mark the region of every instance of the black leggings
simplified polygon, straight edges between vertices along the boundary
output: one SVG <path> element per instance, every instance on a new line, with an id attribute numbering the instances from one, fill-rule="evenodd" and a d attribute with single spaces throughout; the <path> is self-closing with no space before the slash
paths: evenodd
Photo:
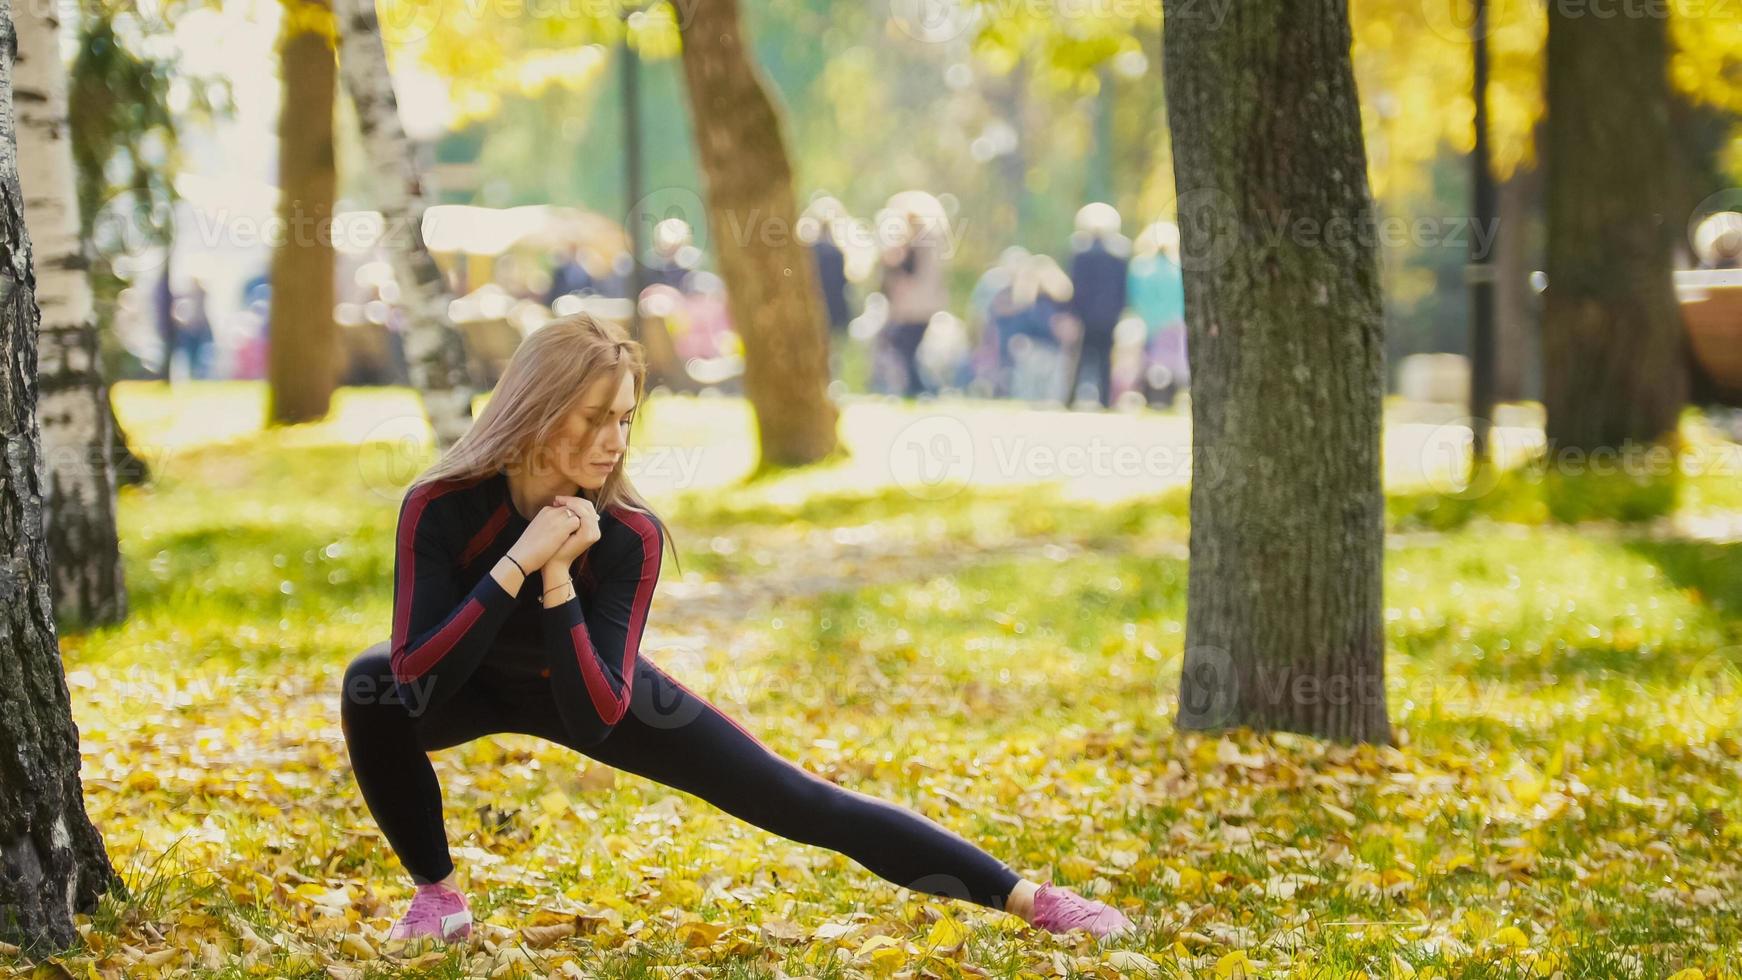
<path id="1" fill-rule="evenodd" d="M 453 870 L 443 823 L 440 788 L 427 753 L 497 733 L 527 734 L 563 744 L 607 764 L 690 793 L 739 818 L 782 837 L 840 852 L 887 880 L 910 889 L 974 902 L 1001 910 L 1020 876 L 1005 864 L 947 828 L 912 810 L 839 786 L 780 757 L 750 733 L 645 658 L 638 659 L 630 709 L 604 741 L 580 750 L 564 729 L 549 681 L 533 675 L 520 680 L 482 666 L 452 698 L 414 718 L 397 698 L 385 642 L 356 656 L 345 673 L 341 718 L 352 767 L 368 806 L 403 865 L 420 884 L 444 879 Z"/>

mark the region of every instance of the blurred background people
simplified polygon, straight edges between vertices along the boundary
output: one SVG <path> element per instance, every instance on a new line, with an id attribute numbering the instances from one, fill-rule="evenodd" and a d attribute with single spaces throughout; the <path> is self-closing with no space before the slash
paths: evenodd
<path id="1" fill-rule="evenodd" d="M 891 198 L 885 213 L 897 216 L 896 237 L 884 253 L 882 291 L 887 300 L 888 315 L 882 336 L 902 374 L 896 390 L 905 397 L 913 397 L 931 390 L 919 367 L 918 350 L 931 319 L 947 307 L 948 299 L 943 252 L 945 220 L 941 204 L 924 192 L 904 192 Z M 878 228 L 889 228 L 892 222 L 879 219 Z"/>
<path id="2" fill-rule="evenodd" d="M 1005 395 L 1027 401 L 1054 401 L 1061 389 L 1064 360 L 1063 336 L 1067 334 L 1066 312 L 1073 294 L 1072 282 L 1057 262 L 1048 254 L 1016 256 L 1014 273 L 1007 297 L 994 301 L 994 322 L 1004 340 L 1006 371 Z"/>
<path id="3" fill-rule="evenodd" d="M 1076 230 L 1072 237 L 1071 280 L 1073 291 L 1069 307 L 1079 331 L 1072 366 L 1068 371 L 1064 399 L 1068 408 L 1075 400 L 1085 370 L 1094 382 L 1103 408 L 1112 406 L 1112 355 L 1114 331 L 1126 306 L 1130 242 L 1120 232 L 1121 218 L 1113 206 L 1098 202 L 1083 206 L 1075 217 Z"/>
<path id="4" fill-rule="evenodd" d="M 171 358 L 178 354 L 183 358 L 184 377 L 191 379 L 205 379 L 210 378 L 214 348 L 214 335 L 208 313 L 208 298 L 205 283 L 199 276 L 193 276 L 187 294 L 173 300 L 174 342 L 171 348 Z"/>
<path id="5" fill-rule="evenodd" d="M 1173 222 L 1157 221 L 1139 233 L 1130 267 L 1128 290 L 1130 306 L 1143 323 L 1146 333 L 1144 364 L 1140 379 L 1140 388 L 1151 405 L 1170 405 L 1190 377 L 1186 356 L 1186 332 L 1183 283 L 1179 260 L 1179 229 Z"/>
<path id="6" fill-rule="evenodd" d="M 563 247 L 552 267 L 550 285 L 546 291 L 544 299 L 545 305 L 554 308 L 558 299 L 565 296 L 577 296 L 598 291 L 599 285 L 581 260 L 579 246 L 569 242 Z"/>
<path id="7" fill-rule="evenodd" d="M 846 216 L 846 210 L 836 198 L 825 195 L 817 198 L 807 207 L 799 222 L 799 237 L 810 246 L 817 271 L 817 278 L 828 326 L 830 377 L 841 377 L 842 361 L 852 315 L 849 303 L 845 252 L 838 241 Z"/>

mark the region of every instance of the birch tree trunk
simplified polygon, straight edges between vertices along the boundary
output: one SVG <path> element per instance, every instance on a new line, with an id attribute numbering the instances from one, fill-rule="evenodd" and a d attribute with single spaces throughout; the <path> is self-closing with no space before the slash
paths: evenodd
<path id="1" fill-rule="evenodd" d="M 401 294 L 399 302 L 409 316 L 405 342 L 410 381 L 419 393 L 439 451 L 450 447 L 470 427 L 473 392 L 467 371 L 463 337 L 449 319 L 447 285 L 422 236 L 423 216 L 433 197 L 400 119 L 387 56 L 373 0 L 334 0 L 339 42 L 339 66 L 343 85 L 355 106 L 369 167 L 388 176 L 377 206 L 384 218 L 385 245 Z"/>
<path id="2" fill-rule="evenodd" d="M 71 946 L 77 939 L 72 914 L 95 911 L 98 898 L 119 880 L 83 804 L 78 734 L 61 660 L 50 592 L 48 547 L 43 531 L 42 443 L 36 412 L 38 306 L 19 178 L 12 99 L 13 55 L 17 48 L 10 0 L 0 0 L 0 815 L 0 940 L 36 951 Z"/>
<path id="3" fill-rule="evenodd" d="M 821 460 L 837 447 L 837 409 L 828 396 L 827 337 L 813 257 L 796 233 L 798 212 L 779 115 L 749 54 L 736 0 L 714 0 L 688 6 L 680 22 L 684 76 L 705 182 L 709 230 L 727 289 L 732 323 L 745 345 L 745 392 L 756 413 L 762 467 L 803 465 Z"/>
<path id="4" fill-rule="evenodd" d="M 62 629 L 115 623 L 126 617 L 126 595 L 117 532 L 113 416 L 98 354 L 98 331 L 80 238 L 72 154 L 68 129 L 66 68 L 59 54 L 58 4 L 38 1 L 16 9 L 17 54 L 14 97 L 21 147 L 18 165 L 35 261 L 37 301 L 42 315 L 37 344 L 39 371 L 38 415 L 43 443 L 46 531 L 56 618 Z"/>
<path id="5" fill-rule="evenodd" d="M 1165 81 L 1178 192 L 1192 387 L 1193 440 L 1187 638 L 1177 724 L 1189 730 L 1249 726 L 1355 741 L 1389 742 L 1383 671 L 1380 427 L 1384 375 L 1380 294 L 1362 130 L 1350 58 L 1351 35 L 1346 0 L 1234 0 L 1224 21 L 1213 21 L 1186 0 L 1164 9 Z"/>

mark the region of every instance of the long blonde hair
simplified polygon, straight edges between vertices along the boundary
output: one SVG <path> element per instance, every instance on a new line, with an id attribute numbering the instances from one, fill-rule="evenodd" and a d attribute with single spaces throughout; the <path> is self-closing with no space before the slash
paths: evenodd
<path id="1" fill-rule="evenodd" d="M 635 402 L 639 408 L 645 394 L 646 362 L 643 347 L 614 325 L 601 322 L 585 312 L 552 319 L 528 335 L 515 350 L 483 410 L 468 429 L 440 458 L 413 480 L 406 492 L 426 483 L 483 478 L 513 464 L 535 458 L 552 440 L 586 392 L 603 379 L 620 383 L 626 372 L 634 379 Z M 597 492 L 594 507 L 602 514 L 611 507 L 621 507 L 648 515 L 666 530 L 620 466 L 615 467 Z M 676 558 L 676 549 L 667 530 L 666 537 Z"/>

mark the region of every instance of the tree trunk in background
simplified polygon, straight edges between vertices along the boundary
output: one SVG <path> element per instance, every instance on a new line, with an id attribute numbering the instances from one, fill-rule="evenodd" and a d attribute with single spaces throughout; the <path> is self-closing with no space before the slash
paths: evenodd
<path id="1" fill-rule="evenodd" d="M 60 57 L 58 5 L 36 2 L 17 8 L 15 26 L 18 38 L 14 93 L 23 150 L 19 159 L 20 180 L 25 192 L 25 217 L 31 233 L 41 325 L 38 336 L 39 398 L 37 408 L 45 460 L 46 533 L 56 618 L 61 628 L 110 624 L 126 618 L 127 603 L 116 526 L 116 483 L 112 466 L 114 435 L 108 388 L 98 358 L 98 336 L 86 263 L 81 247 L 67 114 L 66 69 Z"/>
<path id="2" fill-rule="evenodd" d="M 420 227 L 431 196 L 399 116 L 390 70 L 373 0 L 336 0 L 340 50 L 339 64 L 343 82 L 355 106 L 369 167 L 393 178 L 382 181 L 383 193 L 377 205 L 383 216 L 387 239 L 384 244 L 402 293 L 398 303 L 409 315 L 405 341 L 411 383 L 419 392 L 440 452 L 453 444 L 470 427 L 473 394 L 468 375 L 462 336 L 448 317 L 448 290 L 440 270 L 425 244 Z"/>
<path id="3" fill-rule="evenodd" d="M 1496 328 L 1496 397 L 1500 402 L 1540 397 L 1540 355 L 1537 299 L 1528 279 L 1533 268 L 1531 248 L 1535 201 L 1541 185 L 1536 171 L 1520 169 L 1497 187 L 1499 230 L 1494 244 Z"/>
<path id="4" fill-rule="evenodd" d="M 285 28 L 280 44 L 283 90 L 279 123 L 279 214 L 285 238 L 274 250 L 271 271 L 268 422 L 282 424 L 316 421 L 326 416 L 338 379 L 341 352 L 334 314 L 335 253 L 331 225 L 336 189 L 334 141 L 336 67 L 331 38 L 331 5 L 325 0 L 285 0 Z"/>
<path id="5" fill-rule="evenodd" d="M 1687 395 L 1688 354 L 1672 277 L 1672 248 L 1687 216 L 1668 213 L 1672 183 L 1667 66 L 1667 22 L 1663 17 L 1579 17 L 1551 4 L 1548 18 L 1546 155 L 1548 281 L 1543 324 L 1546 431 L 1551 450 L 1643 447 L 1674 433 Z"/>
<path id="6" fill-rule="evenodd" d="M 827 337 L 812 253 L 796 236 L 798 210 L 780 120 L 750 55 L 736 0 L 691 5 L 680 22 L 684 75 L 706 188 L 709 231 L 725 282 L 732 321 L 745 347 L 745 391 L 757 414 L 762 467 L 803 465 L 821 460 L 837 448 L 837 409 L 828 396 Z"/>
<path id="7" fill-rule="evenodd" d="M 1194 440 L 1186 649 L 1177 725 L 1188 730 L 1247 726 L 1348 740 L 1386 742 L 1391 738 L 1383 687 L 1381 405 L 1384 383 L 1380 288 L 1371 225 L 1374 220 L 1351 56 L 1346 0 L 1312 0 L 1282 5 L 1238 0 L 1220 24 L 1191 9 L 1164 8 L 1165 77 L 1183 241 Z"/>
<path id="8" fill-rule="evenodd" d="M 0 549 L 0 724 L 0 940 L 38 951 L 69 946 L 78 939 L 71 915 L 95 910 L 98 898 L 119 880 L 83 804 L 78 735 L 60 656 L 50 592 L 48 548 L 43 532 L 42 446 L 36 411 L 38 309 L 19 179 L 12 101 L 12 60 L 16 45 L 9 0 L 0 0 L 0 368 Z"/>

